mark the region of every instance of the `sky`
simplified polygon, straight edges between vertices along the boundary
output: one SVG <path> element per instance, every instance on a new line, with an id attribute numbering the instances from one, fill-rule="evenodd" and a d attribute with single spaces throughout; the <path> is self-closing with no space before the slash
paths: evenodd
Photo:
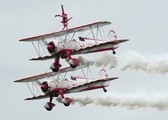
<path id="1" fill-rule="evenodd" d="M 81 1 L 75 0 L 71 1 L 61 0 L 52 0 L 48 1 L 44 0 L 34 0 L 24 1 L 20 0 L 14 1 L 4 0 L 0 0 L 0 21 L 1 25 L 0 30 L 0 40 L 1 38 L 0 51 L 1 58 L 0 67 L 1 76 L 0 85 L 1 85 L 0 89 L 1 99 L 0 118 L 4 120 L 14 119 L 35 120 L 39 119 L 43 120 L 48 119 L 61 119 L 59 120 L 71 119 L 75 120 L 79 119 L 84 120 L 101 119 L 112 120 L 110 119 L 125 120 L 130 120 L 134 119 L 139 120 L 150 120 L 148 119 L 156 120 L 160 119 L 167 120 L 168 116 L 167 112 L 168 110 L 168 81 L 167 77 L 168 67 L 168 55 L 167 51 L 168 27 L 167 6 L 168 2 L 164 0 L 159 1 L 155 0 L 126 0 L 119 0 L 105 1 L 89 0 Z M 24 98 L 31 96 L 26 84 L 20 84 L 12 82 L 17 79 L 47 71 L 53 60 L 38 62 L 28 61 L 29 58 L 37 56 L 31 43 L 19 42 L 19 39 L 40 34 L 51 32 L 58 28 L 60 25 L 60 19 L 53 17 L 61 12 L 60 5 L 63 4 L 66 12 L 69 17 L 73 17 L 69 24 L 72 27 L 90 23 L 92 22 L 105 20 L 106 21 L 110 21 L 112 24 L 104 28 L 107 34 L 112 28 L 117 34 L 118 38 L 128 38 L 129 41 L 120 45 L 119 49 L 116 50 L 117 54 L 115 55 L 118 61 L 116 67 L 111 70 L 108 65 L 105 68 L 109 76 L 118 76 L 119 79 L 111 82 L 111 84 L 107 89 L 109 93 L 104 93 L 103 90 L 98 90 L 67 95 L 76 98 L 80 97 L 97 98 L 97 104 L 95 101 L 90 104 L 83 106 L 77 103 L 68 107 L 66 107 L 54 100 L 53 101 L 56 105 L 51 112 L 46 111 L 43 106 L 49 99 L 45 99 L 36 101 L 25 101 Z M 101 58 L 104 53 L 96 53 L 81 56 L 87 59 L 95 59 L 93 55 L 97 58 Z M 113 104 L 111 102 L 111 106 L 103 106 L 103 104 L 110 100 L 114 102 L 119 101 L 119 103 Z M 104 101 L 101 105 L 97 105 L 100 100 L 102 96 Z M 107 54 L 111 54 L 110 50 Z M 64 61 L 63 65 L 67 65 Z M 102 69 L 100 67 L 95 69 Z"/>

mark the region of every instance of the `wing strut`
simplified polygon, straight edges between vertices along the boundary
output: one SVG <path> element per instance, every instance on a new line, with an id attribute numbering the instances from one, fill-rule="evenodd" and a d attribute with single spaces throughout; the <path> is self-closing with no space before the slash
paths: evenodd
<path id="1" fill-rule="evenodd" d="M 88 67 L 88 72 L 90 72 L 92 77 L 93 78 L 94 78 L 93 73 L 91 71 L 90 67 Z M 92 67 L 93 69 L 93 66 Z M 96 74 L 95 73 L 95 75 L 96 75 Z"/>
<path id="2" fill-rule="evenodd" d="M 66 71 L 62 80 L 63 81 L 66 77 L 67 73 Z"/>
<path id="3" fill-rule="evenodd" d="M 96 44 L 97 44 L 96 39 L 95 41 L 95 36 L 91 27 L 90 27 L 92 34 Z"/>
<path id="4" fill-rule="evenodd" d="M 35 96 L 33 92 L 28 84 L 26 80 L 25 81 L 29 89 L 33 96 Z"/>
<path id="5" fill-rule="evenodd" d="M 73 39 L 76 32 L 74 32 L 71 38 L 71 42 L 72 40 Z"/>
<path id="6" fill-rule="evenodd" d="M 40 55 L 33 42 L 32 40 L 32 44 L 38 56 L 40 56 Z"/>
<path id="7" fill-rule="evenodd" d="M 83 70 L 83 67 L 82 70 L 84 76 L 87 82 L 87 78 Z"/>
<path id="8" fill-rule="evenodd" d="M 34 81 L 32 81 L 32 87 L 34 92 L 34 86 L 39 94 L 40 94 L 40 92 L 38 88 L 37 89 L 37 84 L 36 86 Z M 37 82 L 37 81 L 36 80 L 36 82 Z"/>

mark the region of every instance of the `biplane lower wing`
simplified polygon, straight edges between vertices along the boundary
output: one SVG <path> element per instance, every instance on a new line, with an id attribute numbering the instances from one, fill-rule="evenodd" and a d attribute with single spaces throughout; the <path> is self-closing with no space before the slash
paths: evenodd
<path id="1" fill-rule="evenodd" d="M 94 64 L 95 63 L 91 61 L 89 62 L 87 63 L 89 64 L 83 65 L 78 66 L 75 68 L 68 67 L 60 69 L 58 72 L 48 72 L 36 75 L 24 78 L 13 81 L 16 82 L 31 82 L 39 80 L 47 77 L 51 77 L 61 73 L 73 71 L 77 70 L 90 66 Z"/>
<path id="2" fill-rule="evenodd" d="M 122 39 L 120 40 L 110 41 L 96 45 L 92 46 L 77 50 L 71 53 L 71 55 L 85 54 L 90 53 L 104 51 L 111 50 L 115 49 L 114 46 L 121 43 L 128 41 L 128 39 Z M 29 59 L 31 60 L 47 60 L 55 58 L 55 55 L 52 55 L 48 56 L 34 58 Z"/>
<path id="3" fill-rule="evenodd" d="M 71 55 L 84 54 L 96 52 L 98 52 L 110 50 L 114 50 L 115 49 L 115 45 L 120 44 L 120 43 L 128 41 L 128 39 L 121 39 L 123 40 L 119 40 L 111 41 L 103 43 L 89 47 L 83 48 L 85 49 L 80 49 L 71 53 Z"/>
<path id="4" fill-rule="evenodd" d="M 35 100 L 44 99 L 49 97 L 51 97 L 47 94 L 43 95 L 35 96 L 29 98 L 23 99 L 26 100 Z"/>
<path id="5" fill-rule="evenodd" d="M 40 56 L 36 58 L 32 58 L 28 60 L 47 60 L 55 58 L 55 55 L 46 55 L 48 56 L 44 56 L 42 57 Z"/>
<path id="6" fill-rule="evenodd" d="M 100 84 L 104 84 L 103 83 L 117 79 L 119 78 L 117 77 L 112 77 L 110 78 L 102 79 L 98 79 L 98 80 L 87 83 L 86 84 L 74 87 L 65 91 L 65 94 L 77 92 L 80 92 L 93 89 L 107 87 L 103 85 Z"/>
<path id="7" fill-rule="evenodd" d="M 70 89 L 65 89 L 64 94 L 75 93 L 76 92 L 80 92 L 88 90 L 92 90 L 93 89 L 107 87 L 100 84 L 102 84 L 106 82 L 111 81 L 119 78 L 117 77 L 110 77 L 112 78 L 102 79 L 101 79 L 94 81 L 81 85 L 74 87 Z M 47 98 L 51 96 L 47 94 L 43 95 L 35 96 L 28 98 L 24 99 L 26 100 L 37 100 Z M 59 89 L 58 87 L 57 89 Z M 61 87 L 60 89 L 62 89 Z"/>

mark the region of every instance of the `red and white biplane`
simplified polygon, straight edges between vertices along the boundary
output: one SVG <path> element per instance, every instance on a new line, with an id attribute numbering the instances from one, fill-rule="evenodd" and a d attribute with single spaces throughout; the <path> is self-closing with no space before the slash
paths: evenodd
<path id="1" fill-rule="evenodd" d="M 65 59 L 66 59 L 69 64 L 73 68 L 77 67 L 79 64 L 79 60 L 76 59 L 71 57 L 73 55 L 85 54 L 89 53 L 100 52 L 110 50 L 112 50 L 114 55 L 116 53 L 115 51 L 120 43 L 128 41 L 128 39 L 118 39 L 116 34 L 112 29 L 106 36 L 103 30 L 103 26 L 110 25 L 111 23 L 112 22 L 105 21 L 101 21 L 88 24 L 72 28 L 68 28 L 68 22 L 72 17 L 68 19 L 66 14 L 64 12 L 63 5 L 62 8 L 62 15 L 54 15 L 62 17 L 62 19 L 61 23 L 62 23 L 64 27 L 61 31 L 53 32 L 45 34 L 35 36 L 21 39 L 18 41 L 28 42 L 32 42 L 33 45 L 39 57 L 35 58 L 31 58 L 30 60 L 42 60 L 55 59 L 53 64 L 49 67 L 51 68 L 53 72 L 57 72 L 62 65 L 60 63 L 60 58 Z"/>
<path id="2" fill-rule="evenodd" d="M 56 97 L 60 99 L 62 101 L 58 101 L 64 104 L 65 106 L 69 106 L 72 102 L 73 101 L 71 98 L 67 97 L 64 96 L 64 94 L 74 93 L 79 92 L 97 89 L 101 89 L 100 88 L 104 90 L 104 92 L 106 92 L 108 91 L 104 88 L 110 85 L 109 81 L 114 80 L 119 78 L 117 77 L 111 77 L 109 78 L 105 70 L 103 68 L 100 72 L 100 77 L 98 78 L 96 74 L 96 78 L 92 77 L 93 78 L 87 77 L 94 74 L 91 71 L 91 65 L 93 65 L 93 62 L 89 62 L 85 65 L 81 65 L 74 68 L 69 67 L 61 69 L 57 72 L 49 72 L 28 77 L 13 81 L 16 82 L 25 82 L 27 85 L 33 96 L 34 97 L 24 99 L 27 100 L 35 100 L 47 98 L 51 98 L 49 100 L 44 106 L 48 111 L 52 110 L 52 109 L 55 105 L 56 104 L 52 103 L 53 98 Z M 77 71 L 75 70 L 82 70 L 82 73 L 84 77 L 79 76 L 79 74 L 75 76 L 76 75 L 70 75 L 70 77 L 69 78 L 65 77 L 67 76 L 67 72 L 71 72 L 75 71 L 75 74 Z M 44 93 L 42 93 L 41 94 L 39 89 L 42 89 L 40 90 Z M 38 95 L 34 95 L 37 93 L 38 91 Z M 88 73 L 92 73 L 89 75 L 88 74 Z M 87 68 L 87 72 L 86 69 L 83 68 Z M 30 86 L 32 86 L 32 90 L 31 88 Z M 32 85 L 29 84 L 32 83 Z M 36 89 L 36 93 L 35 91 Z"/>

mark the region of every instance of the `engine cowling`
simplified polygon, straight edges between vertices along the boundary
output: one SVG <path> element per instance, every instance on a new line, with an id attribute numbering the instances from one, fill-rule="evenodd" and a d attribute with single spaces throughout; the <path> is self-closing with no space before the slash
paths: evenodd
<path id="1" fill-rule="evenodd" d="M 49 87 L 47 82 L 43 82 L 41 85 L 41 90 L 45 93 L 47 93 L 49 91 Z"/>
<path id="2" fill-rule="evenodd" d="M 43 92 L 46 93 L 50 92 L 56 88 L 57 88 L 57 84 L 56 81 L 44 81 L 41 85 L 40 87 Z"/>
<path id="3" fill-rule="evenodd" d="M 50 54 L 52 54 L 56 51 L 57 47 L 55 45 L 53 41 L 49 42 L 47 45 L 47 49 Z"/>

